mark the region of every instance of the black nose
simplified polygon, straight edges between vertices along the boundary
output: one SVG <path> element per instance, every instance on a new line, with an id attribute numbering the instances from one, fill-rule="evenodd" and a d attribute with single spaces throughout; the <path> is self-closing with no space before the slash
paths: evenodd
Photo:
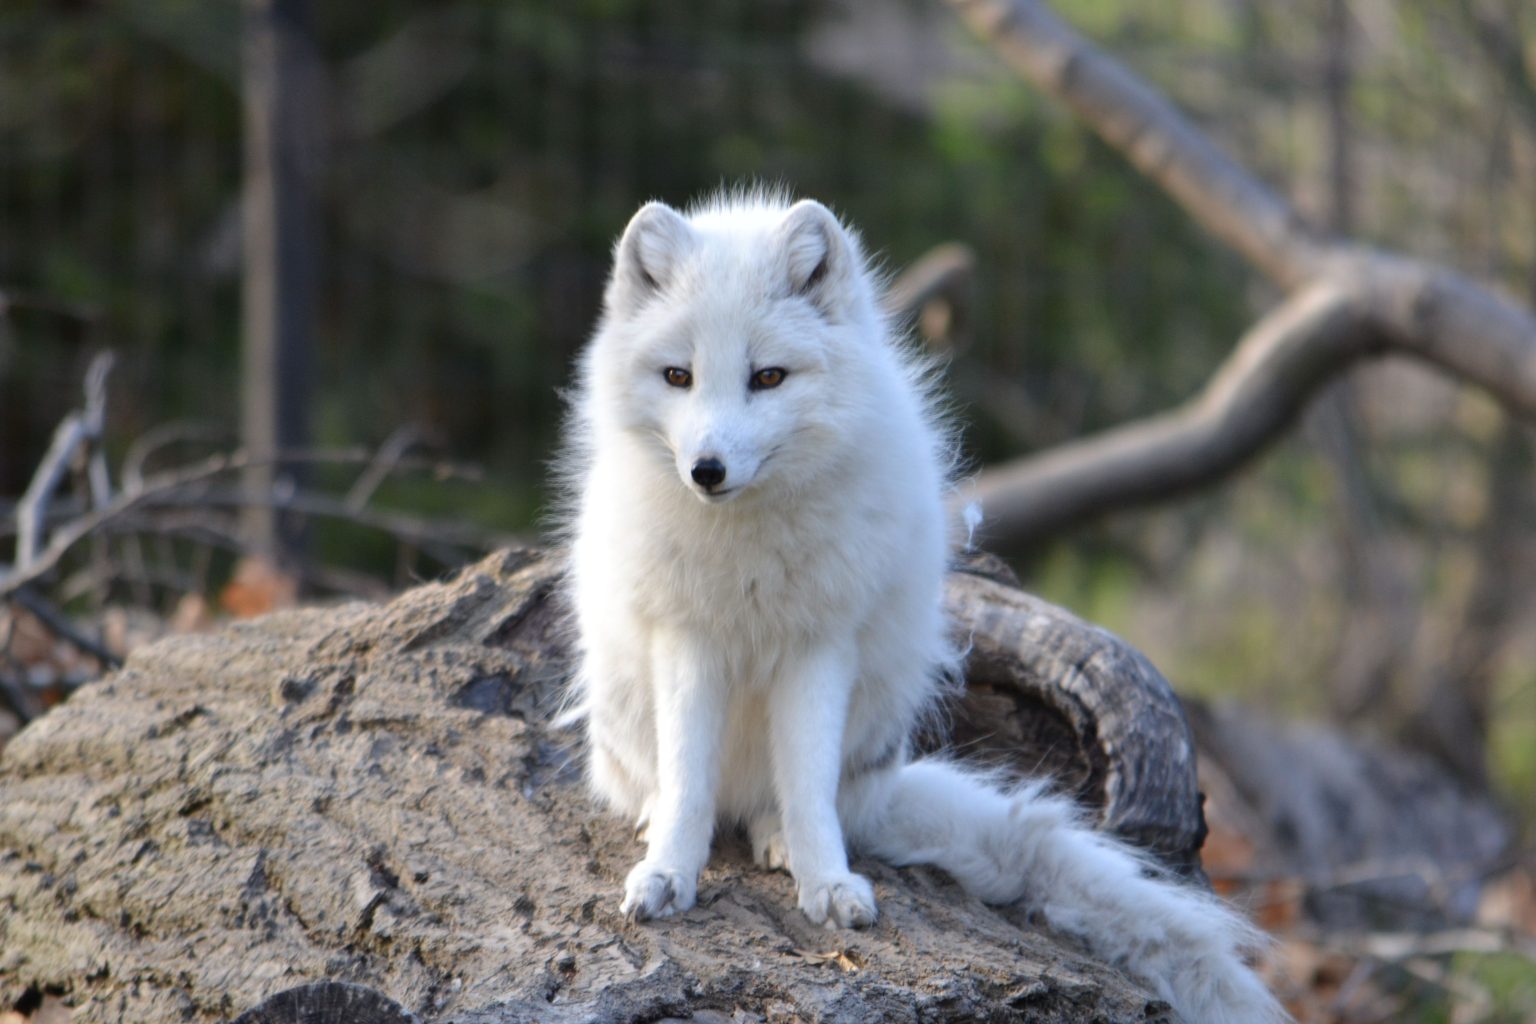
<path id="1" fill-rule="evenodd" d="M 722 483 L 725 479 L 727 474 L 726 467 L 718 459 L 711 457 L 706 457 L 696 461 L 691 470 L 691 477 L 696 484 L 707 489 L 713 489 Z"/>

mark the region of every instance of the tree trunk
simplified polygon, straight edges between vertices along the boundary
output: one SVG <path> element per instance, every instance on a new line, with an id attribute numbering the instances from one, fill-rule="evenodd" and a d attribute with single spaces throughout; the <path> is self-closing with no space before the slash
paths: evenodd
<path id="1" fill-rule="evenodd" d="M 548 724 L 568 670 L 555 555 L 526 550 L 502 552 L 442 583 L 419 588 L 389 603 L 285 612 L 209 635 L 171 638 L 134 653 L 123 671 L 87 687 L 11 741 L 0 763 L 0 1009 L 55 994 L 76 1007 L 74 1021 L 293 1021 L 622 1022 L 691 1016 L 706 1020 L 969 1021 L 1002 1017 L 1046 1022 L 1170 1021 L 1169 1011 L 1143 988 L 1014 909 L 984 907 L 936 871 L 860 863 L 880 891 L 882 919 L 868 932 L 814 928 L 795 908 L 790 878 L 754 869 L 742 837 L 722 835 L 692 912 L 657 923 L 633 926 L 617 911 L 622 878 L 642 851 L 629 826 L 597 808 L 579 783 L 579 736 Z M 950 709 L 963 750 L 1030 769 L 1048 765 L 1106 823 L 1187 873 L 1196 868 L 1203 827 L 1187 724 L 1164 679 L 1123 642 L 1019 591 L 997 567 L 978 560 L 951 575 L 948 598 L 958 631 L 970 644 L 970 689 Z"/>
<path id="2" fill-rule="evenodd" d="M 245 470 L 245 485 L 252 494 L 291 493 L 296 487 L 300 466 L 271 461 L 278 453 L 295 451 L 307 445 L 307 399 L 315 284 L 313 193 L 319 155 L 320 97 L 307 34 L 308 0 L 246 0 L 243 67 L 244 120 L 242 421 L 241 444 L 260 459 Z M 285 563 L 295 563 L 303 538 L 298 517 L 272 504 L 253 504 L 244 511 L 243 524 L 249 545 Z"/>

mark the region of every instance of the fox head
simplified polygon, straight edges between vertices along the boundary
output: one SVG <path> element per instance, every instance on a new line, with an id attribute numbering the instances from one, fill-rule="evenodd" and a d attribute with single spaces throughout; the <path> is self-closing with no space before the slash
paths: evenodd
<path id="1" fill-rule="evenodd" d="M 662 203 L 648 203 L 634 216 L 617 245 L 602 324 L 590 352 L 587 369 L 592 391 L 589 411 L 600 429 L 617 429 L 639 442 L 650 457 L 670 463 L 681 486 L 706 503 L 723 503 L 776 486 L 802 487 L 839 469 L 838 461 L 850 459 L 848 437 L 867 389 L 861 387 L 859 348 L 880 344 L 884 331 L 856 238 L 820 203 L 805 199 L 792 205 L 727 203 L 683 215 Z"/>

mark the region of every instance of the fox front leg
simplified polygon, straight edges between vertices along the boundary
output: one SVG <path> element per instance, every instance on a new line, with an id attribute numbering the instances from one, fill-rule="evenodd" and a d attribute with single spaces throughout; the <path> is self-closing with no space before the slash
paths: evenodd
<path id="1" fill-rule="evenodd" d="M 843 833 L 836 808 L 845 728 L 857 667 L 853 653 L 832 647 L 814 652 L 778 680 L 769 698 L 771 747 L 775 788 L 780 812 L 783 843 L 790 871 L 798 886 L 799 906 L 813 922 L 842 927 L 867 927 L 878 918 L 873 889 L 867 879 L 849 870 Z"/>
<path id="2" fill-rule="evenodd" d="M 653 647 L 654 712 L 657 744 L 657 784 L 646 827 L 647 854 L 628 874 L 621 911 L 634 921 L 662 917 L 691 908 L 695 902 L 698 876 L 707 860 L 715 821 L 715 791 L 720 769 L 720 750 L 725 721 L 722 676 L 706 648 L 691 638 L 671 634 L 658 637 Z"/>

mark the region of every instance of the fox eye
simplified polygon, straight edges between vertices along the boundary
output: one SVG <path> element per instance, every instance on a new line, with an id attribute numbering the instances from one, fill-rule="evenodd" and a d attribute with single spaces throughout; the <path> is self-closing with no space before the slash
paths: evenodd
<path id="1" fill-rule="evenodd" d="M 782 383 L 787 375 L 787 371 L 778 367 L 771 367 L 757 370 L 749 380 L 749 390 L 762 390 L 776 388 Z"/>
<path id="2" fill-rule="evenodd" d="M 678 367 L 666 367 L 663 372 L 664 379 L 668 385 L 678 388 L 686 388 L 691 387 L 692 375 L 689 370 Z"/>

